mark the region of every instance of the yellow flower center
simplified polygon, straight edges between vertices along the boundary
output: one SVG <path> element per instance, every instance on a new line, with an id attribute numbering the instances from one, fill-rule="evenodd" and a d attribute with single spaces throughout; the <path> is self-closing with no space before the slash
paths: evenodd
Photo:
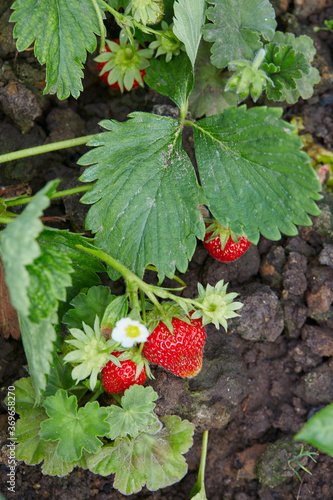
<path id="1" fill-rule="evenodd" d="M 139 336 L 140 336 L 140 330 L 138 326 L 130 325 L 125 328 L 126 334 L 127 337 L 131 338 L 135 338 Z"/>

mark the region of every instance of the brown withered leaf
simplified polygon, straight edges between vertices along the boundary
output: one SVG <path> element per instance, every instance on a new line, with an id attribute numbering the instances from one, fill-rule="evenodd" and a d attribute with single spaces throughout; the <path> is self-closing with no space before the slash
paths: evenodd
<path id="1" fill-rule="evenodd" d="M 2 188 L 0 188 L 0 197 L 8 199 L 9 198 L 14 198 L 26 195 L 26 196 L 30 196 L 32 192 L 31 188 L 30 187 L 27 183 L 23 183 L 16 185 L 12 185 Z"/>
<path id="2" fill-rule="evenodd" d="M 10 302 L 8 289 L 4 277 L 4 270 L 2 262 L 0 257 L 0 333 L 4 338 L 8 338 L 11 336 L 15 339 L 20 339 L 20 330 L 19 326 L 18 317 L 16 311 Z"/>

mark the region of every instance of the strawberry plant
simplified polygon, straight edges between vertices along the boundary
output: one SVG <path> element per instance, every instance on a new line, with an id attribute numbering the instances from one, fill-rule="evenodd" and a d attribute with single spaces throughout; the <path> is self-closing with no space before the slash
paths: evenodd
<path id="1" fill-rule="evenodd" d="M 95 52 L 99 35 L 99 71 L 109 84 L 129 92 L 136 84 L 145 85 L 171 99 L 179 109 L 179 119 L 142 112 L 131 113 L 126 121 L 102 120 L 100 134 L 0 155 L 0 163 L 86 143 L 92 149 L 77 162 L 86 168 L 81 176 L 82 186 L 57 192 L 58 180 L 51 181 L 34 196 L 2 200 L 0 222 L 6 226 L 1 234 L 0 249 L 11 301 L 17 312 L 30 376 L 15 382 L 19 419 L 17 426 L 17 458 L 31 464 L 41 463 L 44 474 L 67 475 L 76 465 L 102 475 L 115 474 L 114 487 L 126 495 L 139 491 L 145 485 L 153 491 L 180 480 L 188 470 L 183 456 L 192 444 L 193 424 L 174 415 L 158 418 L 154 412 L 157 395 L 149 385 L 154 363 L 182 377 L 195 376 L 201 369 L 207 323 L 227 328 L 227 320 L 238 315 L 241 305 L 221 280 L 215 287 L 198 285 L 197 299 L 183 298 L 179 291 L 161 287 L 163 280 L 185 272 L 200 239 L 209 247 L 219 237 L 219 260 L 234 260 L 262 235 L 276 241 L 283 235 L 297 235 L 297 225 L 311 225 L 310 215 L 319 215 L 320 184 L 292 124 L 282 120 L 282 110 L 274 103 L 286 101 L 291 104 L 311 96 L 320 74 L 311 64 L 315 52 L 311 38 L 277 31 L 274 10 L 268 0 L 214 0 L 207 3 L 203 0 L 65 0 L 15 0 L 11 18 L 19 52 L 34 44 L 36 59 L 47 67 L 45 93 L 56 94 L 59 100 L 80 96 L 86 52 Z M 90 206 L 85 223 L 93 238 L 44 226 L 40 218 L 52 199 L 84 192 L 81 202 Z M 122 275 L 126 284 L 126 294 L 116 297 L 101 282 L 99 274 L 105 272 L 113 281 Z M 182 135 L 186 126 L 193 130 L 197 171 L 182 146 Z M 116 41 L 106 41 L 105 14 L 111 14 L 120 28 Z M 160 285 L 150 285 L 142 279 L 146 268 L 157 269 Z M 101 405 L 97 400 L 104 390 L 114 395 L 115 404 Z M 217 230 L 208 225 L 202 214 L 204 206 L 212 214 Z M 248 99 L 274 101 L 273 108 L 266 105 L 247 106 Z M 11 207 L 28 204 L 19 216 L 10 211 Z M 198 495 L 204 495 L 203 479 L 199 478 Z M 215 97 L 213 101 L 207 95 L 208 87 Z"/>

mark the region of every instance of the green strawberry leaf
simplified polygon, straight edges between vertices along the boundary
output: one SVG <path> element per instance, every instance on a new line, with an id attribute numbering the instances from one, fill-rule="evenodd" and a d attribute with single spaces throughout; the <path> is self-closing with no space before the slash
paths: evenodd
<path id="1" fill-rule="evenodd" d="M 309 420 L 306 423 L 303 427 L 294 437 L 295 440 L 300 441 L 304 441 L 333 457 L 333 404 L 331 404 L 318 412 Z"/>
<path id="2" fill-rule="evenodd" d="M 223 226 L 228 227 L 235 233 L 239 235 L 245 234 L 252 243 L 258 243 L 260 231 L 267 239 L 278 240 L 281 236 L 280 232 L 290 235 L 298 234 L 296 225 L 311 225 L 311 221 L 307 214 L 318 215 L 320 211 L 314 201 L 322 197 L 317 193 L 322 189 L 310 164 L 307 154 L 298 150 L 303 146 L 300 138 L 292 132 L 293 126 L 280 119 L 283 109 L 275 108 L 257 107 L 247 110 L 245 106 L 237 108 L 227 108 L 222 115 L 218 115 L 203 119 L 193 124 L 196 155 L 201 181 L 212 214 Z"/>
<path id="3" fill-rule="evenodd" d="M 121 400 L 122 407 L 111 405 L 108 409 L 109 415 L 106 421 L 110 423 L 111 431 L 105 436 L 112 440 L 118 437 L 124 437 L 128 435 L 134 437 L 138 437 L 139 433 L 147 431 L 148 426 L 151 434 L 158 432 L 161 427 L 158 418 L 154 415 L 153 410 L 155 406 L 154 402 L 158 397 L 157 393 L 150 387 L 146 387 L 134 385 L 126 390 Z"/>
<path id="4" fill-rule="evenodd" d="M 66 255 L 60 254 L 54 249 L 45 245 L 41 244 L 40 247 L 42 253 L 32 264 L 27 265 L 27 271 L 29 272 L 30 282 L 28 290 L 28 294 L 30 303 L 30 311 L 29 320 L 34 323 L 38 323 L 43 319 L 51 317 L 58 309 L 59 300 L 66 301 L 66 288 L 72 285 L 70 274 L 74 271 L 71 265 L 71 261 Z M 52 320 L 55 324 L 57 321 Z"/>
<path id="5" fill-rule="evenodd" d="M 193 425 L 186 420 L 181 421 L 179 417 L 173 416 L 160 417 L 165 427 L 155 435 L 141 433 L 135 438 L 117 438 L 115 442 L 102 448 L 95 456 L 89 459 L 89 468 L 92 472 L 105 476 L 115 472 L 114 487 L 126 495 L 139 492 L 144 485 L 151 491 L 173 484 L 183 478 L 187 471 L 187 465 L 183 455 L 192 445 Z"/>
<path id="6" fill-rule="evenodd" d="M 320 75 L 317 69 L 311 66 L 315 51 L 312 39 L 304 35 L 297 38 L 291 33 L 284 34 L 280 32 L 276 32 L 271 42 L 265 46 L 266 55 L 263 63 L 261 67 L 271 79 L 272 83 L 268 80 L 266 91 L 268 98 L 277 101 L 281 101 L 285 100 L 292 104 L 298 101 L 299 97 L 307 99 L 313 95 L 313 86 L 320 81 Z"/>
<path id="7" fill-rule="evenodd" d="M 93 241 L 78 234 L 72 233 L 66 230 L 60 230 L 49 228 L 44 228 L 44 231 L 39 235 L 38 241 L 41 245 L 52 249 L 60 254 L 65 256 L 71 260 L 74 270 L 71 275 L 72 285 L 67 290 L 67 299 L 66 303 L 60 303 L 59 318 L 64 314 L 69 306 L 70 301 L 80 292 L 82 288 L 88 288 L 100 284 L 101 280 L 96 273 L 105 272 L 105 268 L 103 264 L 95 258 L 75 246 L 79 244 L 84 245 L 87 241 L 90 245 Z"/>
<path id="8" fill-rule="evenodd" d="M 66 391 L 59 389 L 55 396 L 50 396 L 44 400 L 43 405 L 47 413 L 50 418 L 41 423 L 40 437 L 46 441 L 59 441 L 57 448 L 57 453 L 60 458 L 67 462 L 78 460 L 82 457 L 82 449 L 95 454 L 102 446 L 102 441 L 96 436 L 103 436 L 110 431 L 110 426 L 105 420 L 108 415 L 107 409 L 99 407 L 98 401 L 89 402 L 83 407 L 77 408 L 77 398 L 73 395 L 69 397 Z"/>
<path id="9" fill-rule="evenodd" d="M 0 249 L 5 272 L 5 277 L 12 304 L 18 312 L 26 316 L 29 314 L 30 302 L 28 294 L 28 288 L 30 284 L 30 277 L 26 266 L 33 263 L 35 259 L 41 255 L 41 250 L 36 239 L 43 229 L 43 225 L 39 218 L 43 213 L 44 209 L 48 207 L 50 203 L 50 198 L 60 181 L 51 181 L 41 190 L 35 195 L 33 199 L 19 216 L 9 224 L 1 234 Z"/>
<path id="10" fill-rule="evenodd" d="M 56 355 L 48 377 L 47 385 L 44 394 L 43 392 L 43 397 L 54 396 L 59 389 L 63 389 L 70 392 L 75 394 L 78 398 L 85 393 L 87 389 L 81 385 L 77 385 L 73 379 L 71 375 L 72 369 L 71 365 L 63 361 L 63 357 Z"/>
<path id="11" fill-rule="evenodd" d="M 158 116 L 146 113 L 133 113 L 130 120 L 123 123 L 112 121 L 103 121 L 102 125 L 110 131 L 96 135 L 88 144 L 97 147 L 85 154 L 78 162 L 82 165 L 91 165 L 80 178 L 84 182 L 90 182 L 98 179 L 94 186 L 80 199 L 84 203 L 93 204 L 88 213 L 86 221 L 87 227 L 96 233 L 95 239 L 96 245 L 124 264 L 141 277 L 146 264 L 156 265 L 159 270 L 159 277 L 173 277 L 176 268 L 183 272 L 187 269 L 188 261 L 193 255 L 196 245 L 196 236 L 203 240 L 204 234 L 204 223 L 198 207 L 202 196 L 192 164 L 182 148 L 179 122 L 171 118 Z M 149 149 L 147 149 L 147 137 L 149 137 Z"/>
<path id="12" fill-rule="evenodd" d="M 58 99 L 66 99 L 71 93 L 76 99 L 83 89 L 82 84 L 83 73 L 82 68 L 87 56 L 87 51 L 92 53 L 96 49 L 97 43 L 95 34 L 100 34 L 98 18 L 93 3 L 89 0 L 16 0 L 11 7 L 14 11 L 9 21 L 16 23 L 13 34 L 17 41 L 17 51 L 25 51 L 33 42 L 35 54 L 40 64 L 46 64 L 46 85 L 44 93 L 57 93 Z M 97 1 L 104 17 L 104 8 L 102 0 Z"/>
<path id="13" fill-rule="evenodd" d="M 97 315 L 101 322 L 106 308 L 115 298 L 115 296 L 111 294 L 110 288 L 105 286 L 95 286 L 90 288 L 84 293 L 79 293 L 70 303 L 74 308 L 68 310 L 62 320 L 69 328 L 75 328 L 82 329 L 82 321 L 93 329 L 96 316 Z"/>
<path id="14" fill-rule="evenodd" d="M 71 285 L 70 273 L 73 272 L 70 257 L 59 253 L 42 241 L 43 226 L 39 218 L 50 202 L 50 198 L 59 182 L 54 180 L 36 194 L 33 199 L 25 209 L 3 232 L 1 238 L 1 253 L 6 274 L 6 278 L 11 300 L 19 315 L 22 339 L 37 399 L 40 399 L 41 391 L 45 389 L 46 383 L 46 376 L 50 370 L 56 335 L 53 325 L 59 321 L 56 312 L 60 301 L 66 300 L 66 287 Z"/>
<path id="15" fill-rule="evenodd" d="M 184 43 L 186 51 L 193 67 L 194 67 L 197 53 L 202 34 L 202 27 L 204 23 L 206 2 L 205 0 L 176 0 L 174 4 L 174 24 L 173 31 L 176 36 Z"/>
<path id="16" fill-rule="evenodd" d="M 189 110 L 194 118 L 202 117 L 204 115 L 209 116 L 221 113 L 229 106 L 236 105 L 238 99 L 236 93 L 225 91 L 227 79 L 221 75 L 221 71 L 210 63 L 210 45 L 205 42 L 201 42 L 198 52 L 195 69 L 195 80 L 194 87 L 189 99 Z"/>
<path id="17" fill-rule="evenodd" d="M 177 105 L 181 109 L 185 109 L 188 98 L 193 88 L 194 78 L 190 61 L 186 54 L 182 53 L 167 63 L 164 59 L 151 59 L 150 64 L 146 72 L 145 81 L 149 86 L 161 94 L 170 97 Z"/>
<path id="18" fill-rule="evenodd" d="M 41 393 L 46 387 L 46 377 L 49 373 L 53 360 L 52 354 L 54 349 L 54 343 L 56 340 L 56 334 L 55 329 L 49 319 L 43 319 L 37 324 L 32 322 L 26 317 L 20 314 L 19 315 L 22 341 L 27 359 L 28 360 L 29 372 L 32 378 L 37 403 L 40 401 Z"/>
<path id="19" fill-rule="evenodd" d="M 274 10 L 271 4 L 268 0 L 210 0 L 209 3 L 215 6 L 207 8 L 207 17 L 212 23 L 206 24 L 203 29 L 203 35 L 205 40 L 209 42 L 214 42 L 211 50 L 212 54 L 211 60 L 212 64 L 219 68 L 224 68 L 228 65 L 230 61 L 242 59 L 252 60 L 255 54 L 262 46 L 260 36 L 267 40 L 271 40 L 274 34 L 276 24 Z"/>

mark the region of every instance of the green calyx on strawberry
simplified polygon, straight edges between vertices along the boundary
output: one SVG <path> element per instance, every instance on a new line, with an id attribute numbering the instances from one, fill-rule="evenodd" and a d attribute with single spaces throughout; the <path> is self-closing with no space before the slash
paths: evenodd
<path id="1" fill-rule="evenodd" d="M 224 284 L 224 280 L 220 280 L 214 287 L 208 284 L 205 291 L 203 286 L 198 282 L 198 290 L 199 296 L 197 300 L 198 308 L 193 313 L 191 317 L 193 319 L 197 319 L 201 318 L 203 327 L 204 326 L 209 323 L 213 323 L 218 330 L 221 324 L 227 331 L 227 320 L 240 315 L 234 312 L 244 306 L 241 302 L 232 302 L 237 297 L 237 293 L 228 293 L 226 292 L 228 284 Z"/>
<path id="2" fill-rule="evenodd" d="M 235 260 L 242 256 L 249 247 L 251 243 L 245 236 L 239 236 L 229 229 L 224 227 L 216 220 L 206 220 L 206 234 L 204 240 L 204 245 L 210 254 L 217 260 L 221 262 L 230 262 Z"/>
<path id="3" fill-rule="evenodd" d="M 148 361 L 143 357 L 137 347 L 120 352 L 115 351 L 110 355 L 117 358 L 117 364 L 111 359 L 102 370 L 102 383 L 106 392 L 116 394 L 124 391 L 134 384 L 142 385 L 145 381 L 147 377 L 154 378 L 150 370 Z"/>
<path id="4" fill-rule="evenodd" d="M 155 56 L 156 58 L 162 55 L 166 55 L 166 62 L 170 62 L 173 56 L 178 56 L 181 50 L 185 50 L 184 43 L 183 45 L 173 32 L 172 23 L 169 27 L 165 21 L 162 21 L 161 26 L 163 31 L 160 36 L 156 34 L 156 40 L 150 43 L 149 46 L 150 49 L 157 49 Z"/>
<path id="5" fill-rule="evenodd" d="M 167 302 L 161 304 L 161 309 L 155 308 L 148 314 L 148 324 L 153 330 L 144 345 L 142 352 L 146 359 L 153 363 L 163 367 L 172 373 L 183 378 L 189 377 L 193 377 L 199 373 L 202 367 L 203 353 L 203 348 L 206 338 L 205 329 L 202 325 L 202 319 L 192 319 L 191 315 L 187 316 L 182 312 L 179 306 Z M 168 324 L 170 328 L 165 325 Z"/>
<path id="6" fill-rule="evenodd" d="M 98 55 L 95 60 L 98 64 L 99 73 L 103 80 L 111 86 L 122 92 L 125 90 L 129 91 L 139 86 L 144 86 L 143 77 L 145 73 L 145 69 L 149 66 L 149 60 L 153 55 L 153 50 L 149 49 L 141 49 L 135 41 L 134 47 L 125 37 L 112 41 L 106 40 L 106 51 Z"/>
<path id="7" fill-rule="evenodd" d="M 128 6 L 125 11 L 126 15 L 130 13 L 136 21 L 145 25 L 153 25 L 159 23 L 163 19 L 164 13 L 164 4 L 163 0 L 131 0 Z"/>

